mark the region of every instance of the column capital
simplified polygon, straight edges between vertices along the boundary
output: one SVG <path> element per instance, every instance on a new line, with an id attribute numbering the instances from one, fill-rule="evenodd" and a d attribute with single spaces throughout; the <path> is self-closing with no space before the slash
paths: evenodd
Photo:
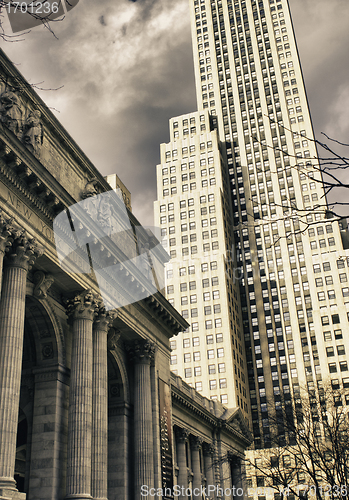
<path id="1" fill-rule="evenodd" d="M 201 448 L 203 443 L 203 439 L 201 437 L 192 435 L 190 437 L 190 441 L 191 447 L 192 449 L 196 449 L 197 450 Z"/>
<path id="2" fill-rule="evenodd" d="M 15 231 L 15 227 L 12 223 L 13 219 L 12 218 L 8 219 L 4 216 L 2 211 L 0 209 L 0 252 L 5 253 L 11 245 L 13 240 L 12 236 Z"/>
<path id="3" fill-rule="evenodd" d="M 97 307 L 96 312 L 94 323 L 94 329 L 97 330 L 102 330 L 106 332 L 110 329 L 114 320 L 117 316 L 117 313 L 112 311 L 106 311 L 105 307 L 104 306 L 101 306 Z"/>
<path id="4" fill-rule="evenodd" d="M 181 442 L 185 442 L 189 437 L 190 433 L 189 429 L 176 427 L 175 429 L 175 433 L 177 441 Z"/>
<path id="5" fill-rule="evenodd" d="M 77 319 L 83 319 L 92 321 L 98 312 L 99 306 L 99 302 L 96 297 L 91 290 L 86 290 L 76 295 L 71 299 L 66 300 L 66 312 L 70 320 L 73 321 Z"/>
<path id="6" fill-rule="evenodd" d="M 130 357 L 135 363 L 140 363 L 145 364 L 150 363 L 154 360 L 155 350 L 155 344 L 147 339 L 142 339 L 134 341 L 132 344 L 130 344 L 126 347 Z"/>
<path id="7" fill-rule="evenodd" d="M 13 238 L 12 245 L 8 249 L 5 259 L 7 266 L 24 268 L 27 272 L 31 268 L 37 258 L 44 254 L 44 248 L 38 244 L 35 238 L 31 238 L 27 236 L 26 231 L 16 230 L 11 234 L 11 239 Z"/>
<path id="8" fill-rule="evenodd" d="M 213 444 L 203 443 L 203 451 L 204 455 L 211 456 L 214 454 L 215 450 L 214 446 Z"/>
<path id="9" fill-rule="evenodd" d="M 235 454 L 231 451 L 228 451 L 227 453 L 227 457 L 228 461 L 233 465 L 231 466 L 239 467 L 237 468 L 241 467 L 241 457 Z"/>

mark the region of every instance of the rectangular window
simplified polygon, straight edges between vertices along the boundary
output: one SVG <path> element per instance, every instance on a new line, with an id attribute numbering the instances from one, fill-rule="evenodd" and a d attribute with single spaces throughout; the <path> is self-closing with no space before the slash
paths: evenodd
<path id="1" fill-rule="evenodd" d="M 214 357 L 214 349 L 209 349 L 211 350 L 207 350 L 207 358 L 210 359 L 214 359 L 215 355 Z"/>
<path id="2" fill-rule="evenodd" d="M 332 347 L 327 347 L 326 350 L 327 357 L 333 357 L 334 355 L 334 347 L 330 346 Z"/>
<path id="3" fill-rule="evenodd" d="M 331 373 L 335 373 L 337 372 L 337 368 L 336 363 L 330 363 L 328 364 L 329 372 Z"/>
<path id="4" fill-rule="evenodd" d="M 325 342 L 326 341 L 330 341 L 332 340 L 332 336 L 330 331 L 326 331 L 324 332 L 323 333 Z"/>
<path id="5" fill-rule="evenodd" d="M 338 355 L 345 355 L 345 346 L 343 345 L 338 345 L 337 347 L 337 351 Z"/>

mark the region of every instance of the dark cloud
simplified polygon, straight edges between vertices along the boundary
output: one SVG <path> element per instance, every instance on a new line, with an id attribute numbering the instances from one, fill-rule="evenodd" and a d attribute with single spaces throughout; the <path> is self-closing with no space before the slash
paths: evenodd
<path id="1" fill-rule="evenodd" d="M 187 0 L 139 0 L 135 2 L 127 0 L 82 0 L 66 17 L 64 21 L 54 26 L 57 39 L 40 27 L 33 30 L 22 44 L 7 44 L 4 49 L 26 77 L 33 82 L 44 81 L 44 87 L 55 88 L 64 85 L 63 89 L 56 92 L 40 93 L 48 105 L 60 110 L 58 118 L 103 174 L 118 173 L 132 193 L 132 202 L 136 216 L 144 223 L 152 224 L 152 206 L 156 195 L 155 166 L 159 161 L 159 144 L 168 141 L 168 121 L 171 117 L 196 110 L 196 105 L 188 7 Z M 347 52 L 349 41 L 348 19 L 349 15 L 349 1 L 341 0 L 291 0 L 294 23 L 315 130 L 319 138 L 322 131 L 347 143 L 349 134 L 349 86 Z"/>

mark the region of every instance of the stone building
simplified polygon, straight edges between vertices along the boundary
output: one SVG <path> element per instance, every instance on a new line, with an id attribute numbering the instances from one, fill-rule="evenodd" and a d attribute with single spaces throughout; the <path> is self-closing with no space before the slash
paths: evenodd
<path id="1" fill-rule="evenodd" d="M 202 398 L 177 377 L 169 375 L 170 339 L 189 325 L 161 294 L 161 273 L 167 254 L 148 231 L 140 226 L 121 196 L 112 196 L 113 190 L 2 52 L 0 56 L 0 272 L 1 286 L 0 315 L 0 499 L 130 499 L 151 498 L 151 493 L 142 494 L 142 487 L 157 488 L 179 486 L 190 487 L 211 484 L 228 487 L 240 480 L 237 466 L 250 439 L 239 410 L 227 410 L 219 403 Z"/>

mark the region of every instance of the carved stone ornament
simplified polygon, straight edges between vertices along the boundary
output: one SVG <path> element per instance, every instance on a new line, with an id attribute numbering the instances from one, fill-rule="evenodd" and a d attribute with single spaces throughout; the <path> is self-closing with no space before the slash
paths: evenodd
<path id="1" fill-rule="evenodd" d="M 114 311 L 109 311 L 111 312 L 106 311 L 105 307 L 100 305 L 99 306 L 97 312 L 96 310 L 96 315 L 94 325 L 95 330 L 102 330 L 107 331 L 111 326 L 113 322 L 117 315 Z M 100 298 L 98 302 L 100 303 Z"/>
<path id="2" fill-rule="evenodd" d="M 203 439 L 201 437 L 197 436 L 195 436 L 191 435 L 190 438 L 191 447 L 194 449 L 200 449 L 203 443 Z"/>
<path id="3" fill-rule="evenodd" d="M 214 445 L 212 444 L 204 443 L 203 446 L 203 451 L 204 455 L 213 455 L 215 451 Z"/>
<path id="4" fill-rule="evenodd" d="M 116 350 L 117 346 L 117 343 L 120 338 L 121 334 L 119 330 L 114 328 L 110 328 L 109 330 L 108 337 L 108 350 L 113 351 L 111 350 Z"/>
<path id="5" fill-rule="evenodd" d="M 129 353 L 131 360 L 135 362 L 135 363 L 150 362 L 154 360 L 155 350 L 155 344 L 148 340 L 144 339 L 140 340 L 136 340 L 133 344 L 127 346 L 126 348 Z"/>
<path id="6" fill-rule="evenodd" d="M 39 110 L 33 110 L 26 119 L 24 124 L 22 141 L 33 154 L 39 155 L 40 151 L 43 141 L 43 129 L 41 121 L 41 114 Z"/>
<path id="7" fill-rule="evenodd" d="M 175 433 L 177 441 L 186 441 L 189 437 L 190 433 L 188 429 L 176 427 L 175 429 Z"/>
<path id="8" fill-rule="evenodd" d="M 68 316 L 70 320 L 81 319 L 93 320 L 97 313 L 100 305 L 99 301 L 93 293 L 92 290 L 86 290 L 76 295 L 73 299 L 65 300 L 66 311 Z"/>
<path id="9" fill-rule="evenodd" d="M 81 194 L 81 198 L 84 199 L 94 196 L 98 194 L 96 186 L 98 182 L 99 181 L 95 178 L 94 178 L 87 182 L 83 191 Z"/>
<path id="10" fill-rule="evenodd" d="M 30 270 L 36 259 L 41 256 L 44 252 L 44 248 L 39 245 L 38 244 L 35 238 L 29 238 L 24 230 L 17 230 L 12 234 L 13 238 L 12 246 L 8 250 L 6 254 L 6 262 L 10 265 L 16 267 L 21 267 L 28 271 Z"/>
<path id="11" fill-rule="evenodd" d="M 35 272 L 33 277 L 36 285 L 34 289 L 34 296 L 38 298 L 46 298 L 48 289 L 50 288 L 54 281 L 54 277 L 52 275 L 48 274 L 47 275 L 42 271 L 39 271 Z"/>
<path id="12" fill-rule="evenodd" d="M 0 208 L 0 252 L 5 253 L 3 252 L 8 251 L 8 249 L 11 245 L 13 241 L 13 234 L 15 230 L 15 228 L 12 223 L 13 222 L 13 218 L 8 219 L 5 217 Z"/>
<path id="13" fill-rule="evenodd" d="M 3 92 L 0 96 L 0 121 L 12 132 L 17 135 L 21 134 L 22 122 L 22 112 L 19 104 L 19 100 L 17 96 L 14 92 L 8 90 Z"/>

